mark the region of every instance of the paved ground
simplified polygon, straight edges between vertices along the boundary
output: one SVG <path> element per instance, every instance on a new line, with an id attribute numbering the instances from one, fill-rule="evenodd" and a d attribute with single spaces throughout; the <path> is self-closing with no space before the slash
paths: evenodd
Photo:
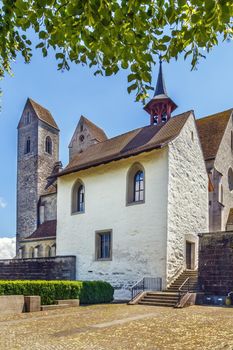
<path id="1" fill-rule="evenodd" d="M 49 349 L 64 350 L 68 349 L 75 350 L 119 350 L 123 349 L 132 350 L 136 349 L 161 350 L 165 349 L 172 350 L 195 350 L 216 349 L 233 350 L 233 308 L 209 307 L 194 306 L 186 309 L 177 309 L 161 307 L 120 305 L 113 304 L 111 305 L 100 305 L 36 313 L 5 316 L 0 314 L 0 349 L 9 350 L 42 350 Z"/>

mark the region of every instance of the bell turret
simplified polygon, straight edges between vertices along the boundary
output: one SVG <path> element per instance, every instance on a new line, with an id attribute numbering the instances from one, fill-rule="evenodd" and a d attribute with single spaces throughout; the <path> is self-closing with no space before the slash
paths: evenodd
<path id="1" fill-rule="evenodd" d="M 177 107 L 177 106 L 167 94 L 164 80 L 163 75 L 162 67 L 162 63 L 161 58 L 159 64 L 160 64 L 157 82 L 155 91 L 154 96 L 146 105 L 144 108 L 150 115 L 150 123 L 151 125 L 156 124 L 160 124 L 161 122 L 165 122 L 169 120 L 171 116 L 171 114 Z"/>

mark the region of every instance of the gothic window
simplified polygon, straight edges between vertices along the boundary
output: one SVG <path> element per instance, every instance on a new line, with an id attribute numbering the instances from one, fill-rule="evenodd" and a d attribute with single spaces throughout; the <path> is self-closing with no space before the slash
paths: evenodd
<path id="1" fill-rule="evenodd" d="M 50 137 L 48 136 L 47 135 L 45 142 L 45 149 L 46 153 L 51 154 L 52 154 L 52 141 Z"/>
<path id="2" fill-rule="evenodd" d="M 111 260 L 112 258 L 112 232 L 110 231 L 104 231 L 102 232 L 96 232 L 96 260 Z"/>
<path id="3" fill-rule="evenodd" d="M 29 136 L 26 141 L 25 150 L 25 154 L 27 154 L 31 152 L 31 140 Z"/>
<path id="4" fill-rule="evenodd" d="M 56 256 L 56 244 L 54 243 L 51 247 L 51 256 L 54 257 Z"/>
<path id="5" fill-rule="evenodd" d="M 29 256 L 27 257 L 31 258 L 34 258 L 35 256 L 34 247 L 30 247 L 29 252 Z"/>
<path id="6" fill-rule="evenodd" d="M 136 204 L 143 203 L 145 199 L 145 172 L 141 164 L 137 163 L 130 168 L 130 169 L 128 173 L 127 180 L 127 204 Z"/>
<path id="7" fill-rule="evenodd" d="M 31 115 L 29 111 L 27 112 L 26 113 L 24 120 L 25 125 L 26 125 L 30 124 L 31 120 Z"/>
<path id="8" fill-rule="evenodd" d="M 83 183 L 79 180 L 75 183 L 75 184 L 72 191 L 72 213 L 83 213 L 85 208 L 85 188 Z"/>
<path id="9" fill-rule="evenodd" d="M 45 248 L 45 257 L 51 257 L 51 248 L 48 244 Z"/>
<path id="10" fill-rule="evenodd" d="M 231 149 L 233 152 L 233 131 L 231 131 Z"/>
<path id="11" fill-rule="evenodd" d="M 229 168 L 228 173 L 228 180 L 229 190 L 232 191 L 233 191 L 233 172 L 232 168 Z"/>

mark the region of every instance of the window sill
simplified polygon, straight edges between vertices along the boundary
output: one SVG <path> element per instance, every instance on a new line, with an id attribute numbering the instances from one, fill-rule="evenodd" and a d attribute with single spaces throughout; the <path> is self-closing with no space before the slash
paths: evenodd
<path id="1" fill-rule="evenodd" d="M 71 212 L 71 216 L 76 215 L 85 214 L 85 211 L 82 211 L 78 212 Z"/>
<path id="2" fill-rule="evenodd" d="M 126 206 L 131 206 L 143 204 L 145 203 L 145 200 L 141 200 L 143 201 L 137 201 L 126 203 Z"/>
<path id="3" fill-rule="evenodd" d="M 112 258 L 98 258 L 94 260 L 98 262 L 99 261 L 112 261 Z"/>

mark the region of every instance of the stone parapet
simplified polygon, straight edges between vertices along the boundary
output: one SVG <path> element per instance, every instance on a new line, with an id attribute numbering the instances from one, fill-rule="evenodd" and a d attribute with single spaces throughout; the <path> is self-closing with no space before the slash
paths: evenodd
<path id="1" fill-rule="evenodd" d="M 55 257 L 40 258 L 28 259 L 12 259 L 0 260 L 0 280 L 65 280 L 76 280 L 76 256 L 57 256 Z"/>

